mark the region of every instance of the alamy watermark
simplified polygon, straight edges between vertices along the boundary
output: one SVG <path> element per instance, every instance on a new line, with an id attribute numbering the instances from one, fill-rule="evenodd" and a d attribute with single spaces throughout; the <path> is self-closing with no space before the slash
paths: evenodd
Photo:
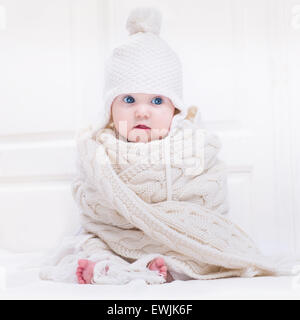
<path id="1" fill-rule="evenodd" d="M 185 128 L 175 135 L 166 133 L 165 129 L 151 129 L 150 131 L 144 130 L 135 131 L 133 136 L 130 137 L 130 143 L 123 143 L 127 140 L 121 134 L 117 133 L 118 139 L 112 140 L 115 145 L 108 148 L 116 151 L 116 156 L 111 158 L 112 164 L 125 165 L 134 159 L 140 164 L 163 165 L 168 165 L 183 168 L 185 175 L 191 175 L 201 173 L 204 167 L 204 130 L 196 127 L 192 128 Z M 127 132 L 127 122 L 124 121 L 119 127 L 120 132 Z"/>

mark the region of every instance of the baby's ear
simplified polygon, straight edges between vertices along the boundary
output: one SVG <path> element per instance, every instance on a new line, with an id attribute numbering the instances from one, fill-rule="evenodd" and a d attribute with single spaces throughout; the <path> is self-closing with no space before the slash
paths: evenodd
<path id="1" fill-rule="evenodd" d="M 188 110 L 187 114 L 186 119 L 193 121 L 194 121 L 194 120 L 196 117 L 198 110 L 199 109 L 195 106 L 190 106 L 188 109 Z"/>

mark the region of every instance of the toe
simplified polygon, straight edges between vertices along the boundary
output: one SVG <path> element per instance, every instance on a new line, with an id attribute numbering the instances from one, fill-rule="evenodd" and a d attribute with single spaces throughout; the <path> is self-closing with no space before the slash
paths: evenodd
<path id="1" fill-rule="evenodd" d="M 161 268 L 161 267 L 165 265 L 164 259 L 162 258 L 158 258 L 154 260 L 156 261 L 155 262 L 157 266 Z"/>
<path id="2" fill-rule="evenodd" d="M 87 267 L 89 261 L 85 259 L 82 259 L 78 260 L 78 266 L 84 269 L 85 268 Z"/>
<path id="3" fill-rule="evenodd" d="M 160 269 L 160 274 L 163 275 L 164 278 L 168 277 L 167 276 L 167 268 L 168 267 L 164 266 Z"/>
<path id="4" fill-rule="evenodd" d="M 84 283 L 84 279 L 81 277 L 83 276 L 77 275 L 77 279 L 78 283 L 82 283 L 82 280 Z"/>
<path id="5" fill-rule="evenodd" d="M 83 279 L 82 274 L 80 273 L 76 273 L 76 275 L 79 280 Z"/>
<path id="6" fill-rule="evenodd" d="M 166 273 L 167 271 L 167 267 L 165 265 L 161 267 L 160 270 L 162 272 Z"/>
<path id="7" fill-rule="evenodd" d="M 82 272 L 76 272 L 77 277 L 82 277 Z"/>

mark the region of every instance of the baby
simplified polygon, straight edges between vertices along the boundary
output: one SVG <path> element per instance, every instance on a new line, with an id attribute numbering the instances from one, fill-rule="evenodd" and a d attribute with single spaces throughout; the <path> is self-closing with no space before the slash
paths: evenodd
<path id="1" fill-rule="evenodd" d="M 182 68 L 180 60 L 177 55 L 159 35 L 161 24 L 161 15 L 156 9 L 147 7 L 134 9 L 129 16 L 126 25 L 130 35 L 129 40 L 120 46 L 114 49 L 105 66 L 104 105 L 105 113 L 102 118 L 105 119 L 99 128 L 113 128 L 117 138 L 129 143 L 144 143 L 165 138 L 177 123 L 186 116 L 186 107 L 182 99 Z M 96 262 L 80 258 L 76 272 L 78 283 L 91 283 Z M 156 270 L 169 282 L 173 280 L 163 258 L 159 257 L 150 261 L 146 266 L 151 270 Z M 105 270 L 108 271 L 108 265 Z"/>
<path id="2" fill-rule="evenodd" d="M 141 142 L 146 143 L 153 140 L 161 139 L 168 135 L 172 122 L 173 116 L 177 114 L 179 110 L 175 108 L 171 100 L 167 97 L 153 94 L 133 93 L 119 95 L 115 98 L 111 106 L 112 122 L 112 126 L 121 137 L 125 138 L 129 142 Z M 79 284 L 90 284 L 93 277 L 93 272 L 96 262 L 83 259 L 78 260 L 78 267 L 76 273 Z M 166 279 L 166 283 L 174 280 L 167 268 L 164 259 L 159 257 L 154 259 L 148 263 L 147 267 L 151 270 L 156 270 Z M 110 268 L 107 266 L 105 270 L 107 272 Z"/>
<path id="3" fill-rule="evenodd" d="M 217 157 L 221 145 L 219 139 L 213 134 L 192 129 L 191 114 L 182 98 L 182 68 L 178 56 L 159 35 L 161 19 L 157 10 L 148 8 L 138 8 L 131 13 L 126 24 L 131 39 L 115 49 L 105 65 L 104 101 L 96 127 L 85 128 L 78 137 L 79 164 L 77 177 L 72 184 L 73 196 L 80 208 L 82 216 L 82 235 L 76 236 L 66 243 L 54 258 L 54 265 L 42 270 L 41 278 L 76 282 L 80 284 L 124 284 L 136 279 L 143 279 L 149 284 L 169 282 L 174 280 L 211 279 L 233 276 L 248 276 L 272 274 L 273 264 L 262 263 L 261 257 L 256 260 L 258 250 L 250 238 L 230 221 L 220 216 L 228 212 L 226 184 L 227 168 Z M 162 161 L 162 165 L 152 166 L 152 159 Z M 193 150 L 193 145 L 199 146 Z"/>

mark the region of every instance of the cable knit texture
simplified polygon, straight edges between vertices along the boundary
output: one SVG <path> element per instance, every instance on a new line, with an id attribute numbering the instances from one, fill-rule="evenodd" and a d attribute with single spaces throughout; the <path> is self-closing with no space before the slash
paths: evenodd
<path id="1" fill-rule="evenodd" d="M 148 143 L 130 143 L 117 138 L 115 131 L 108 129 L 95 130 L 92 126 L 81 131 L 77 138 L 79 155 L 78 162 L 79 174 L 73 184 L 73 195 L 81 211 L 81 220 L 84 233 L 77 237 L 61 250 L 52 261 L 52 265 L 42 269 L 41 278 L 62 281 L 70 281 L 68 273 L 75 273 L 77 259 L 84 257 L 97 262 L 93 282 L 100 284 L 123 284 L 135 279 L 143 279 L 149 284 L 161 283 L 165 281 L 156 271 L 151 271 L 146 267 L 148 262 L 159 256 L 164 258 L 169 269 L 195 279 L 211 279 L 235 276 L 248 277 L 258 275 L 272 275 L 279 274 L 279 269 L 274 263 L 262 256 L 248 235 L 225 216 L 228 211 L 227 197 L 226 166 L 217 157 L 221 144 L 218 136 L 196 126 L 187 119 L 182 125 L 164 139 L 152 141 Z M 167 167 L 170 168 L 172 188 L 171 200 L 168 200 Z M 164 149 L 168 143 L 170 147 L 170 163 L 166 162 Z M 199 149 L 191 148 L 188 142 L 196 138 L 200 145 Z M 106 264 L 110 267 L 108 273 L 104 272 Z M 186 163 L 194 165 L 188 167 Z"/>

